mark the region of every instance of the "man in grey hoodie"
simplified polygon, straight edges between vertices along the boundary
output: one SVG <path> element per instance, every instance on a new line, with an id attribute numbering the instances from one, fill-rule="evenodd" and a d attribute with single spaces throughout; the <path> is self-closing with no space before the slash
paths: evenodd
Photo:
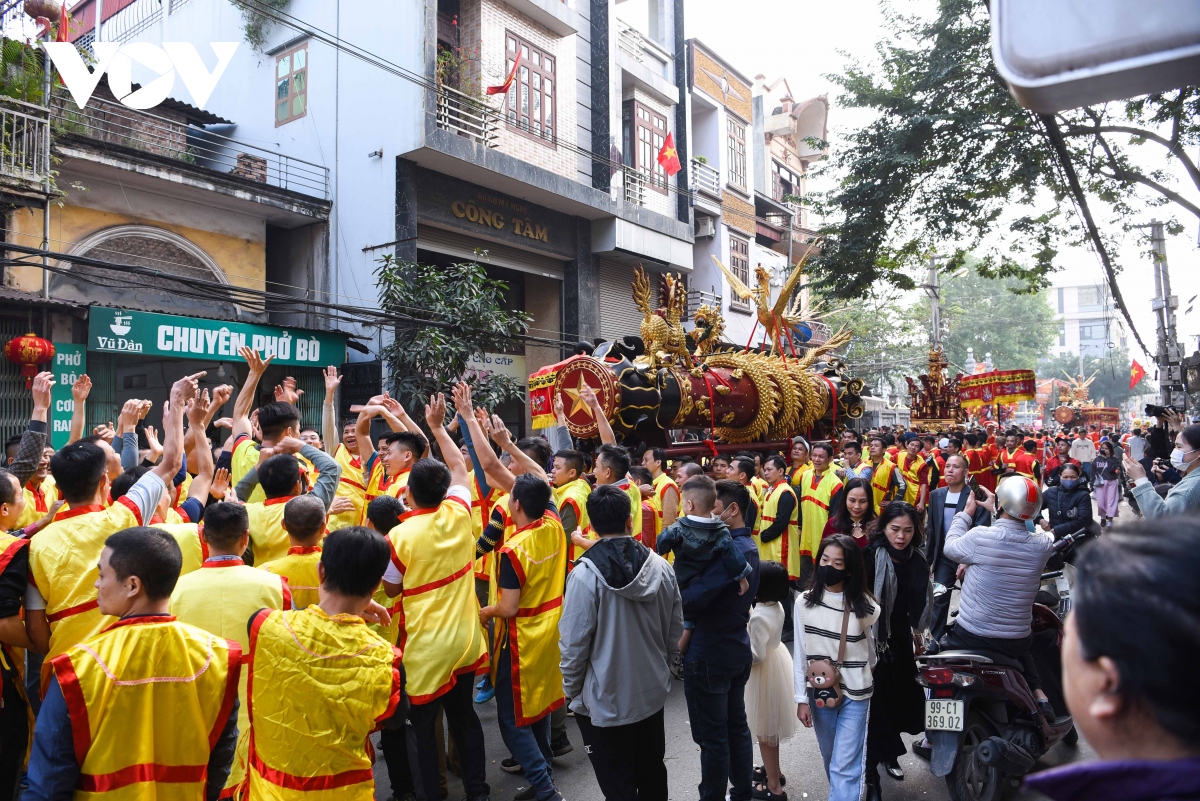
<path id="1" fill-rule="evenodd" d="M 564 693 L 575 716 L 599 784 L 607 801 L 666 801 L 665 733 L 663 709 L 671 687 L 670 665 L 679 652 L 678 643 L 683 631 L 682 603 L 674 572 L 667 562 L 633 538 L 628 494 L 612 485 L 600 485 L 590 495 L 586 504 L 591 526 L 600 540 L 583 554 L 568 577 L 559 629 Z"/>

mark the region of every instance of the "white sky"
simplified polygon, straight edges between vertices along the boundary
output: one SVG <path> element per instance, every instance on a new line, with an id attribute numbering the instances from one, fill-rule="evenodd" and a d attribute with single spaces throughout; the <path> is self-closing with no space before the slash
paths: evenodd
<path id="1" fill-rule="evenodd" d="M 831 146 L 837 148 L 839 133 L 870 122 L 871 113 L 837 108 L 838 88 L 823 76 L 842 71 L 849 61 L 869 62 L 875 58 L 875 43 L 889 35 L 878 0 L 840 0 L 834 3 L 805 0 L 737 0 L 737 13 L 731 13 L 729 0 L 686 0 L 685 35 L 700 39 L 750 79 L 763 73 L 769 82 L 785 76 L 798 100 L 828 93 L 832 104 L 829 122 Z M 1184 212 L 1179 217 L 1187 227 L 1183 236 L 1168 237 L 1167 250 L 1173 293 L 1179 297 L 1178 332 L 1187 353 L 1196 349 L 1200 331 L 1200 297 L 1192 314 L 1185 314 L 1190 298 L 1200 293 L 1200 251 L 1197 247 L 1198 223 Z M 1150 259 L 1140 254 L 1144 247 L 1131 239 L 1115 254 L 1123 269 L 1117 280 L 1136 327 L 1147 347 L 1154 349 L 1156 324 L 1150 303 L 1154 293 Z M 1099 258 L 1089 249 L 1061 250 L 1058 260 L 1063 269 L 1054 277 L 1055 284 L 1065 286 L 1105 282 Z M 896 0 L 893 7 L 905 13 L 932 6 L 928 1 Z M 1105 209 L 1091 206 L 1098 225 L 1104 226 Z M 1137 345 L 1129 336 L 1131 354 L 1140 361 Z M 1197 192 L 1187 193 L 1194 200 Z"/>

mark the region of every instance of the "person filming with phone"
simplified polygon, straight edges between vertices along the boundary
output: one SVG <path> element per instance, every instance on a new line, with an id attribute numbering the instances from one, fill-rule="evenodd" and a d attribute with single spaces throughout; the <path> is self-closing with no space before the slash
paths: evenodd
<path id="1" fill-rule="evenodd" d="M 947 486 L 936 489 L 931 493 L 926 525 L 925 555 L 931 568 L 933 581 L 946 587 L 954 584 L 959 564 L 945 555 L 944 545 L 955 514 L 964 511 L 968 502 L 967 497 L 973 491 L 979 491 L 977 498 L 984 497 L 973 481 L 968 484 L 968 460 L 961 452 L 948 455 L 945 461 L 945 475 Z M 947 592 L 934 597 L 933 604 L 931 632 L 934 640 L 939 640 L 944 633 L 950 607 L 951 593 Z M 969 526 L 987 526 L 991 524 L 991 514 L 978 503 Z"/>
<path id="2" fill-rule="evenodd" d="M 994 494 L 984 487 L 985 502 L 977 501 L 973 492 L 969 494 L 963 511 L 955 514 L 943 549 L 944 557 L 958 562 L 962 586 L 957 623 L 944 644 L 947 649 L 993 651 L 1020 662 L 1027 682 L 1036 697 L 1039 708 L 1049 721 L 1055 718 L 1054 711 L 1041 687 L 1041 682 L 1030 652 L 1032 641 L 1031 612 L 1046 563 L 1053 553 L 1055 539 L 1052 534 L 1028 531 L 1025 522 L 1037 517 L 1041 507 L 1041 495 L 1036 481 L 1020 474 L 1003 478 Z M 981 507 L 997 516 L 993 526 L 973 526 L 975 512 Z"/>
<path id="3" fill-rule="evenodd" d="M 1125 471 L 1133 485 L 1132 493 L 1145 518 L 1154 518 L 1179 515 L 1200 509 L 1200 461 L 1200 425 L 1194 424 L 1182 428 L 1176 435 L 1170 457 L 1171 466 L 1182 475 L 1182 479 L 1168 491 L 1165 499 L 1159 496 L 1143 465 L 1125 454 L 1124 461 Z M 1175 425 L 1180 418 L 1172 413 L 1168 419 Z"/>

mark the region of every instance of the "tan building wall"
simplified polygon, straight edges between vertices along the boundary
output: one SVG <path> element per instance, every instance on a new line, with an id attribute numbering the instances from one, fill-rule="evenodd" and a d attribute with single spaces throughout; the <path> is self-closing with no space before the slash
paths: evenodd
<path id="1" fill-rule="evenodd" d="M 50 236 L 50 249 L 62 252 L 70 251 L 74 244 L 103 229 L 118 225 L 143 225 L 164 229 L 184 238 L 205 252 L 223 271 L 230 285 L 263 291 L 266 283 L 265 242 L 210 232 L 177 224 L 167 223 L 78 206 L 51 207 Z M 42 239 L 42 211 L 38 209 L 18 209 L 12 213 L 10 234 L 12 243 L 40 248 Z M 42 270 L 36 267 L 11 267 L 7 272 L 9 286 L 26 291 L 40 291 L 42 287 Z"/>

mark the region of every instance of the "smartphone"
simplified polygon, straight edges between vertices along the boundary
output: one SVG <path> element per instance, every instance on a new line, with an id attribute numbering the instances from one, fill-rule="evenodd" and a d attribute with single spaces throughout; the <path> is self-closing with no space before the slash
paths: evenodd
<path id="1" fill-rule="evenodd" d="M 986 502 L 987 496 L 979 486 L 977 481 L 974 477 L 968 480 L 968 484 L 975 497 L 978 502 Z"/>

